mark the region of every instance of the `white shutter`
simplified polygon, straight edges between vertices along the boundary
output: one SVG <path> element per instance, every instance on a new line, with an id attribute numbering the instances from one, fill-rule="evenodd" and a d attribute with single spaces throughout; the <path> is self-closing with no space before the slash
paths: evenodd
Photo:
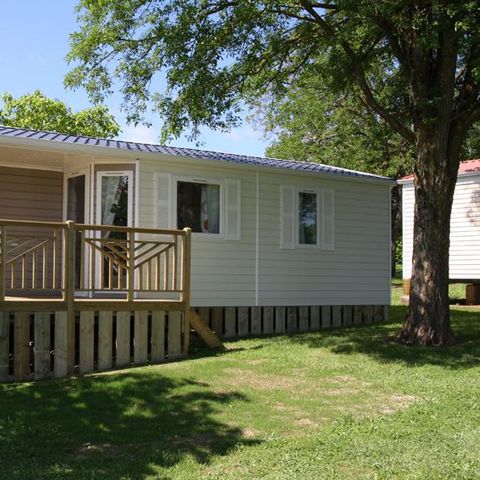
<path id="1" fill-rule="evenodd" d="M 172 216 L 172 175 L 168 174 L 156 173 L 156 183 L 155 187 L 156 193 L 156 228 L 173 228 L 177 226 L 173 225 Z"/>
<path id="2" fill-rule="evenodd" d="M 225 180 L 225 240 L 241 240 L 241 184 L 239 180 Z"/>
<path id="3" fill-rule="evenodd" d="M 335 247 L 335 207 L 334 190 L 330 189 L 322 189 L 322 222 L 321 224 L 322 248 L 328 250 L 333 250 Z"/>
<path id="4" fill-rule="evenodd" d="M 287 249 L 293 249 L 295 245 L 295 211 L 296 201 L 295 194 L 296 190 L 295 187 L 287 185 L 281 185 L 281 231 L 280 248 Z"/>

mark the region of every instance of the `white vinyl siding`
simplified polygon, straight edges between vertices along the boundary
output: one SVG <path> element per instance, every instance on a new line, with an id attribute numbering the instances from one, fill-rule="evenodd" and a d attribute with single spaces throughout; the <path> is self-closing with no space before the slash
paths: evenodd
<path id="1" fill-rule="evenodd" d="M 454 195 L 451 218 L 450 249 L 449 267 L 451 280 L 475 280 L 480 279 L 480 176 L 459 176 Z M 414 193 L 413 183 L 403 185 L 402 195 L 403 207 L 403 278 L 407 279 L 411 277 L 413 238 Z"/>
<path id="2" fill-rule="evenodd" d="M 240 180 L 235 180 L 227 179 L 225 182 L 225 239 L 230 240 L 241 240 L 241 184 Z"/>
<path id="3" fill-rule="evenodd" d="M 192 234 L 192 306 L 250 306 L 255 304 L 256 186 L 256 172 L 230 171 L 226 168 L 182 167 L 176 159 L 174 163 L 143 159 L 139 162 L 140 176 L 139 203 L 140 203 L 139 226 L 151 227 L 156 214 L 155 199 L 157 195 L 155 177 L 170 178 L 173 183 L 170 199 L 173 203 L 176 180 L 206 179 L 209 183 L 222 184 L 222 212 L 220 221 L 224 235 L 210 234 Z M 176 220 L 175 205 L 171 204 L 171 210 Z"/>
<path id="4" fill-rule="evenodd" d="M 357 183 L 342 179 L 308 179 L 289 173 L 288 177 L 284 175 L 261 173 L 260 177 L 259 222 L 259 305 L 326 305 L 389 304 L 389 267 L 390 245 L 389 203 L 390 191 L 388 186 Z M 302 248 L 286 249 L 278 248 L 282 228 L 278 220 L 280 211 L 285 212 L 285 203 L 280 199 L 289 186 L 285 184 L 287 179 L 295 186 L 302 185 L 304 189 L 334 192 L 334 199 L 331 193 L 327 194 L 331 215 L 328 221 L 334 224 L 335 228 L 330 230 L 330 236 L 323 239 L 330 245 L 334 245 L 334 250 L 319 248 Z"/>
<path id="5" fill-rule="evenodd" d="M 389 303 L 389 231 L 389 186 L 357 182 L 342 178 L 309 177 L 286 171 L 258 173 L 258 206 L 257 201 L 257 172 L 224 166 L 182 166 L 178 160 L 171 162 L 149 159 L 140 159 L 139 218 L 140 226 L 149 227 L 155 217 L 157 192 L 154 179 L 157 173 L 175 178 L 186 177 L 216 179 L 227 185 L 227 179 L 235 179 L 241 187 L 236 194 L 240 196 L 240 239 L 235 241 L 216 235 L 194 236 L 192 240 L 192 305 L 199 306 L 308 305 L 372 305 Z M 298 233 L 295 206 L 299 186 L 309 190 L 335 192 L 329 198 L 332 214 L 329 221 L 335 225 L 330 237 L 324 237 L 323 241 L 334 245 L 333 251 L 322 248 L 295 248 Z M 285 210 L 291 211 L 290 236 L 286 235 L 284 217 Z M 290 192 L 290 204 L 281 199 L 284 191 Z M 281 241 L 286 246 L 289 241 L 293 248 L 282 248 Z M 257 207 L 258 211 L 258 245 L 257 240 Z"/>

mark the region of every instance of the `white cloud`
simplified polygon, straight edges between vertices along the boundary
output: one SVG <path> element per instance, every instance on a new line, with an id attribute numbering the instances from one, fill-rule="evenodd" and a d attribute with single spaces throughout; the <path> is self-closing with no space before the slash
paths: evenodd
<path id="1" fill-rule="evenodd" d="M 143 143 L 158 144 L 159 140 L 159 131 L 153 128 L 141 125 L 136 126 L 128 125 L 123 127 L 121 132 L 120 137 L 123 140 L 136 142 Z"/>

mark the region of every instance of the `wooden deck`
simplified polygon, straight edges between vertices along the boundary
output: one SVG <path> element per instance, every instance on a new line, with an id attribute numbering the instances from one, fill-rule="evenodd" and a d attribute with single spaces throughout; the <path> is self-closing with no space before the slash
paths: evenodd
<path id="1" fill-rule="evenodd" d="M 79 225 L 72 222 L 59 223 L 0 220 L 0 379 L 20 381 L 54 376 L 59 377 L 128 366 L 165 361 L 188 353 L 190 324 L 190 267 L 191 229 L 176 230 L 145 229 L 107 226 Z"/>

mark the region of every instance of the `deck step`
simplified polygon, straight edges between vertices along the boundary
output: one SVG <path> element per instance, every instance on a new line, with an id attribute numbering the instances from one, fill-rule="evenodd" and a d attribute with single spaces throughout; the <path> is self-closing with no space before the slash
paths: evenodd
<path id="1" fill-rule="evenodd" d="M 202 340 L 206 343 L 208 347 L 213 348 L 217 348 L 222 351 L 226 350 L 222 342 L 217 336 L 209 327 L 199 314 L 192 310 L 191 309 L 190 321 L 190 325 L 197 333 Z"/>

